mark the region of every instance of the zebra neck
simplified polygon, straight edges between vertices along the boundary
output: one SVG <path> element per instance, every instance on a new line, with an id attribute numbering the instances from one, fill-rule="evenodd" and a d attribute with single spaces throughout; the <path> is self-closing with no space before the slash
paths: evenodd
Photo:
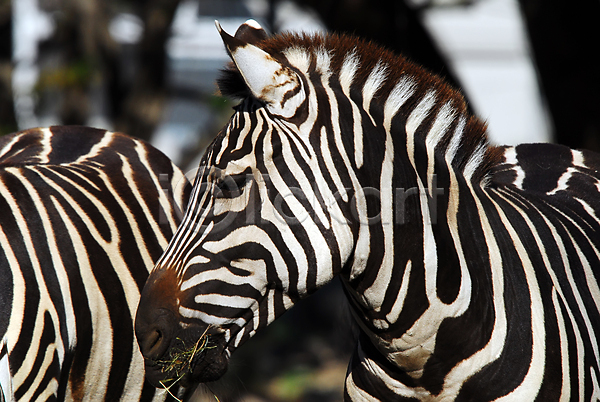
<path id="1" fill-rule="evenodd" d="M 389 135 L 398 142 L 405 141 L 406 157 L 423 183 L 431 184 L 433 175 L 444 176 L 448 173 L 476 185 L 484 184 L 490 166 L 498 162 L 500 156 L 493 153 L 493 149 L 489 146 L 485 124 L 465 111 L 463 103 L 457 107 L 458 99 L 443 99 L 444 95 L 432 89 L 422 95 L 413 109 L 405 113 L 405 126 L 394 127 L 396 132 Z"/>
<path id="2" fill-rule="evenodd" d="M 392 172 L 397 164 L 409 163 L 424 183 L 431 184 L 432 176 L 440 171 L 452 170 L 457 177 L 462 177 L 467 182 L 484 182 L 491 166 L 500 161 L 502 152 L 494 152 L 494 148 L 489 146 L 486 125 L 468 111 L 463 95 L 420 68 L 386 78 L 385 69 L 375 67 L 361 86 L 360 94 L 353 96 L 341 78 L 341 86 L 345 94 L 353 99 L 353 144 L 355 164 L 358 169 L 371 168 L 364 163 L 373 157 L 380 158 L 381 140 L 383 134 L 384 150 L 382 172 Z M 362 107 L 365 113 L 361 115 L 357 112 Z"/>
<path id="3" fill-rule="evenodd" d="M 485 187 L 488 169 L 496 163 L 494 148 L 489 147 L 484 124 L 466 112 L 465 107 L 456 107 L 456 100 L 432 90 L 421 94 L 397 90 L 395 96 L 414 100 L 404 106 L 397 99 L 385 101 L 383 120 L 385 145 L 377 182 L 363 182 L 367 186 L 375 186 L 379 191 L 379 220 L 368 225 L 360 225 L 355 248 L 354 261 L 347 284 L 352 290 L 359 320 L 372 342 L 388 359 L 415 379 L 419 378 L 425 365 L 435 349 L 436 334 L 445 318 L 460 316 L 468 307 L 471 294 L 471 278 L 462 251 L 456 249 L 458 210 L 462 192 L 473 193 Z M 371 158 L 371 152 L 381 155 L 381 151 L 367 149 L 366 158 Z M 364 176 L 372 179 L 375 175 L 370 172 Z"/>

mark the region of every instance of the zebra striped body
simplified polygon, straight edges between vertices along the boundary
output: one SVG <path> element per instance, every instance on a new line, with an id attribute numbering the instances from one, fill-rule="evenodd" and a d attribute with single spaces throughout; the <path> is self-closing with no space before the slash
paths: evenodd
<path id="1" fill-rule="evenodd" d="M 189 372 L 191 380 L 211 381 L 226 371 L 228 358 L 238 346 L 294 304 L 340 274 L 361 332 L 345 381 L 345 400 L 363 401 L 420 400 L 588 400 L 599 397 L 600 359 L 595 331 L 600 331 L 600 252 L 600 155 L 546 144 L 501 148 L 488 145 L 485 126 L 467 112 L 463 97 L 440 80 L 402 58 L 352 37 L 283 35 L 268 39 L 253 21 L 241 26 L 234 38 L 220 32 L 234 63 L 220 84 L 223 93 L 243 98 L 233 117 L 205 153 L 185 217 L 143 290 L 135 326 L 141 350 L 148 360 L 147 377 L 155 383 L 166 375 L 151 364 L 169 353 L 179 338 L 192 342 L 207 329 L 212 347 L 197 356 Z"/>
<path id="2" fill-rule="evenodd" d="M 134 337 L 133 320 L 141 289 L 149 270 L 165 248 L 180 220 L 179 213 L 186 197 L 184 176 L 162 153 L 144 143 L 121 134 L 83 127 L 53 127 L 48 129 L 33 129 L 0 138 L 0 335 L 4 352 L 0 359 L 0 384 L 8 400 L 28 401 L 61 400 L 165 400 L 166 393 L 145 384 L 143 360 Z"/>

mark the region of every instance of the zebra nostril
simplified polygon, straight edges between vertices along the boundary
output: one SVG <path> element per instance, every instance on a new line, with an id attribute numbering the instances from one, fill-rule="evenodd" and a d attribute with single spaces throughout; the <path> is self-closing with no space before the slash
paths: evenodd
<path id="1" fill-rule="evenodd" d="M 164 331 L 162 331 L 158 328 L 154 328 L 149 330 L 143 338 L 143 340 L 141 343 L 142 353 L 146 359 L 150 359 L 152 360 L 157 359 L 162 356 L 167 348 L 168 341 L 164 335 Z"/>
<path id="2" fill-rule="evenodd" d="M 161 345 L 163 338 L 162 332 L 157 329 L 151 331 L 147 336 L 145 344 L 146 344 L 145 353 L 146 356 L 151 357 L 151 356 L 158 357 L 160 351 Z"/>
<path id="3" fill-rule="evenodd" d="M 165 352 L 168 347 L 168 340 L 163 331 L 159 328 L 153 328 L 148 330 L 145 334 L 141 336 L 140 348 L 143 355 L 146 359 L 155 360 L 161 357 Z"/>

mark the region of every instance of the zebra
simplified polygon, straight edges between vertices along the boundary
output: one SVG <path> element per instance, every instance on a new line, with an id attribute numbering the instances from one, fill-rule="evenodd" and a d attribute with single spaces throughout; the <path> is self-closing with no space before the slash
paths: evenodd
<path id="1" fill-rule="evenodd" d="M 486 125 L 468 111 L 464 97 L 441 79 L 395 53 L 350 35 L 283 33 L 269 38 L 257 22 L 247 21 L 232 37 L 216 24 L 232 61 L 219 82 L 220 93 L 240 100 L 230 121 L 218 134 L 202 158 L 186 214 L 143 289 L 136 317 L 136 335 L 146 362 L 146 377 L 155 385 L 172 375 L 156 362 L 170 355 L 180 340 L 190 345 L 203 337 L 209 346 L 193 356 L 185 374 L 190 382 L 214 381 L 225 373 L 231 354 L 255 333 L 336 276 L 340 276 L 360 333 L 344 382 L 345 401 L 442 400 L 510 401 L 600 399 L 600 354 L 596 332 L 600 330 L 600 196 L 600 155 L 553 144 L 526 144 L 500 147 L 489 144 Z"/>
<path id="2" fill-rule="evenodd" d="M 0 400 L 14 401 L 77 400 L 173 400 L 165 390 L 157 390 L 144 380 L 144 363 L 134 336 L 133 320 L 141 289 L 153 265 L 167 245 L 181 219 L 183 206 L 191 190 L 184 175 L 166 156 L 148 144 L 125 135 L 92 128 L 70 126 L 32 129 L 0 137 L 0 340 Z"/>

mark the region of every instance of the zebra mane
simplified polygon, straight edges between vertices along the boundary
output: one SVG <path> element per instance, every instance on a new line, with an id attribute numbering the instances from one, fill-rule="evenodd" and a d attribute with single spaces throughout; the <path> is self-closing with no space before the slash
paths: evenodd
<path id="1" fill-rule="evenodd" d="M 441 78 L 405 58 L 376 44 L 351 35 L 291 33 L 284 33 L 253 43 L 281 63 L 298 67 L 291 59 L 307 68 L 304 73 L 326 73 L 342 82 L 343 66 L 348 57 L 355 57 L 357 67 L 352 80 L 351 88 L 362 88 L 376 68 L 380 68 L 382 77 L 372 99 L 385 100 L 400 80 L 409 76 L 415 84 L 415 92 L 412 98 L 412 106 L 427 93 L 434 91 L 438 105 L 450 104 L 456 117 L 460 116 L 464 117 L 464 126 L 459 144 L 454 144 L 456 151 L 451 164 L 460 172 L 471 171 L 470 180 L 481 182 L 485 185 L 491 169 L 502 161 L 502 149 L 489 144 L 486 124 L 469 112 L 464 96 Z M 217 81 L 221 94 L 233 98 L 242 99 L 253 96 L 233 62 L 228 64 Z M 445 133 L 435 146 L 447 150 L 451 145 L 454 128 L 458 123 L 458 118 L 454 118 L 453 128 Z M 435 113 L 431 113 L 424 121 L 435 118 Z"/>

